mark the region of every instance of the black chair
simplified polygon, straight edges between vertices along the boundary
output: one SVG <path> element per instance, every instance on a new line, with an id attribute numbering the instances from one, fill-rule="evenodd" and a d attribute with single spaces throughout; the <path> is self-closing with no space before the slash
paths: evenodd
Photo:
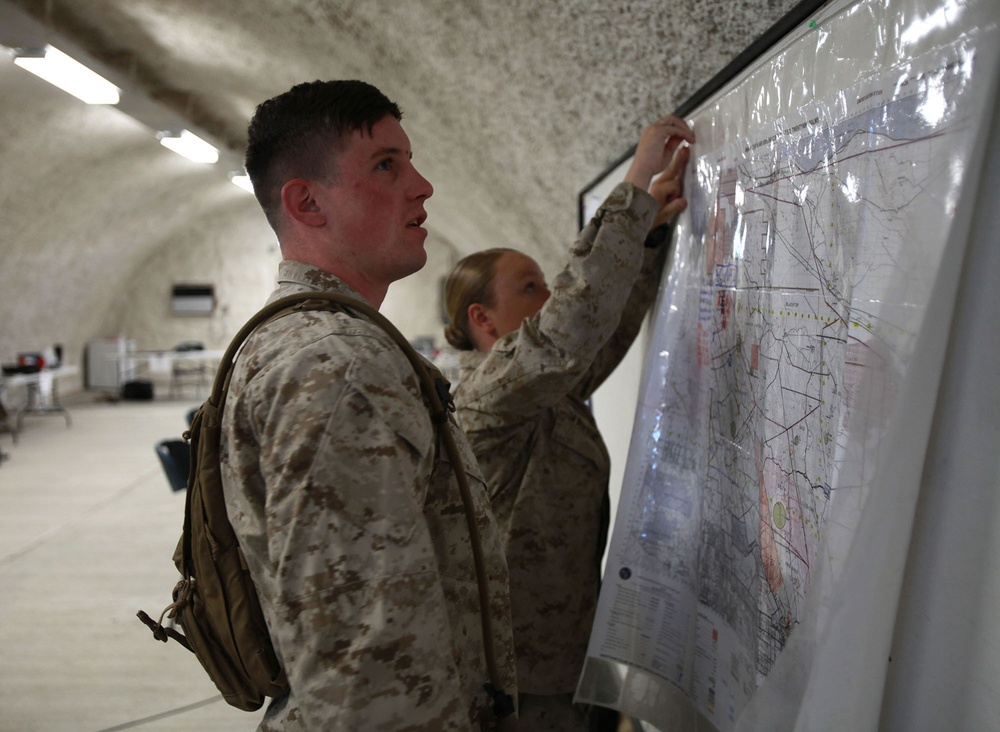
<path id="1" fill-rule="evenodd" d="M 186 490 L 190 466 L 190 448 L 188 443 L 179 439 L 165 439 L 156 444 L 155 451 L 160 460 L 173 492 Z"/>

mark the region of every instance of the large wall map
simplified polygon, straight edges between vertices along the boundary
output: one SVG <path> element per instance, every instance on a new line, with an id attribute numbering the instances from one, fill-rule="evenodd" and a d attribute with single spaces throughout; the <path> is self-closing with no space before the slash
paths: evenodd
<path id="1" fill-rule="evenodd" d="M 676 715 L 678 694 L 690 703 L 690 714 L 730 730 L 808 612 L 813 575 L 821 571 L 834 578 L 870 491 L 892 489 L 871 484 L 884 430 L 893 418 L 898 385 L 908 372 L 963 185 L 968 158 L 983 112 L 978 96 L 995 70 L 996 27 L 936 30 L 897 27 L 895 63 L 884 63 L 875 52 L 850 82 L 792 109 L 782 106 L 782 84 L 806 84 L 780 52 L 769 64 L 765 88 L 753 75 L 690 117 L 698 137 L 686 185 L 690 208 L 679 224 L 673 265 L 661 293 L 595 630 L 577 698 L 616 707 L 658 724 L 688 724 Z M 848 34 L 856 23 L 901 18 L 891 6 L 874 15 L 854 4 L 823 24 L 830 34 Z"/>

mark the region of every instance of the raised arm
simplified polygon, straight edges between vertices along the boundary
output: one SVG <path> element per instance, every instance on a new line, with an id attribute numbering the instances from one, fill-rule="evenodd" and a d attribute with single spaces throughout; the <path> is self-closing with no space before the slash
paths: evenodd
<path id="1" fill-rule="evenodd" d="M 625 356 L 639 332 L 649 310 L 655 300 L 669 252 L 672 224 L 678 213 L 686 208 L 688 202 L 683 197 L 683 178 L 689 156 L 689 148 L 685 146 L 677 149 L 669 166 L 651 185 L 651 193 L 661 206 L 645 242 L 645 256 L 641 271 L 634 284 L 616 330 L 596 356 L 590 370 L 578 387 L 578 392 L 582 398 L 588 398 L 610 375 Z"/>
<path id="2" fill-rule="evenodd" d="M 683 120 L 669 116 L 645 127 L 625 180 L 613 190 L 571 249 L 568 264 L 553 281 L 551 297 L 534 317 L 526 319 L 518 330 L 499 339 L 472 374 L 459 386 L 461 406 L 499 424 L 526 418 L 558 402 L 566 394 L 579 387 L 597 355 L 616 331 L 644 259 L 644 242 L 655 222 L 671 219 L 686 206 L 678 181 L 688 157 L 681 143 L 694 141 L 693 135 Z"/>

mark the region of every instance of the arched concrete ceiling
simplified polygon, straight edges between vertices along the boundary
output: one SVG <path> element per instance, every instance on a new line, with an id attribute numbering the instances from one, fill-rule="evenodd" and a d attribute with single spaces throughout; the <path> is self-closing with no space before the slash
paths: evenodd
<path id="1" fill-rule="evenodd" d="M 464 0 L 0 0 L 0 45 L 23 46 L 21 17 L 62 43 L 79 49 L 138 93 L 225 147 L 224 165 L 194 166 L 157 145 L 153 129 L 113 107 L 89 107 L 0 58 L 0 306 L 5 314 L 0 336 L 0 360 L 56 342 L 69 343 L 71 354 L 90 337 L 122 331 L 161 331 L 148 337 L 163 343 L 183 333 L 162 322 L 167 303 L 158 289 L 140 318 L 142 298 L 172 278 L 228 282 L 231 318 L 241 320 L 262 302 L 275 258 L 273 238 L 252 198 L 227 183 L 225 165 L 241 158 L 247 122 L 256 104 L 300 81 L 322 78 L 362 78 L 375 84 L 401 105 L 418 168 L 436 187 L 428 208 L 429 247 L 437 276 L 457 256 L 493 245 L 517 246 L 536 258 L 551 277 L 576 230 L 576 203 L 578 191 L 630 148 L 645 123 L 675 108 L 794 5 L 793 0 Z M 232 332 L 212 332 L 209 337 L 225 341 Z"/>

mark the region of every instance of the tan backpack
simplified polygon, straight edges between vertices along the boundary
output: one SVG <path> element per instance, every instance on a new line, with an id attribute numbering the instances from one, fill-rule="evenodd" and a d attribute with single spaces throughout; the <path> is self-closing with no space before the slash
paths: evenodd
<path id="1" fill-rule="evenodd" d="M 481 546 L 468 481 L 447 420 L 451 403 L 447 381 L 434 381 L 421 358 L 392 324 L 367 303 L 332 292 L 309 292 L 286 296 L 264 307 L 244 325 L 226 350 L 215 378 L 210 397 L 197 412 L 184 438 L 190 442 L 191 456 L 183 530 L 173 557 L 182 578 L 173 589 L 173 601 L 155 622 L 141 609 L 137 615 L 153 632 L 154 638 L 163 642 L 173 638 L 194 653 L 228 703 L 245 711 L 259 710 L 266 697 L 276 698 L 289 694 L 288 680 L 276 657 L 253 582 L 226 511 L 221 480 L 220 449 L 222 413 L 237 352 L 249 335 L 263 323 L 290 313 L 306 310 L 346 310 L 360 313 L 384 329 L 401 348 L 417 372 L 433 420 L 453 464 L 467 514 L 479 588 L 483 637 L 490 680 L 484 687 L 491 695 L 502 727 L 513 721 L 513 699 L 503 692 L 495 659 L 488 593 Z M 164 617 L 173 619 L 184 632 L 163 625 Z"/>

